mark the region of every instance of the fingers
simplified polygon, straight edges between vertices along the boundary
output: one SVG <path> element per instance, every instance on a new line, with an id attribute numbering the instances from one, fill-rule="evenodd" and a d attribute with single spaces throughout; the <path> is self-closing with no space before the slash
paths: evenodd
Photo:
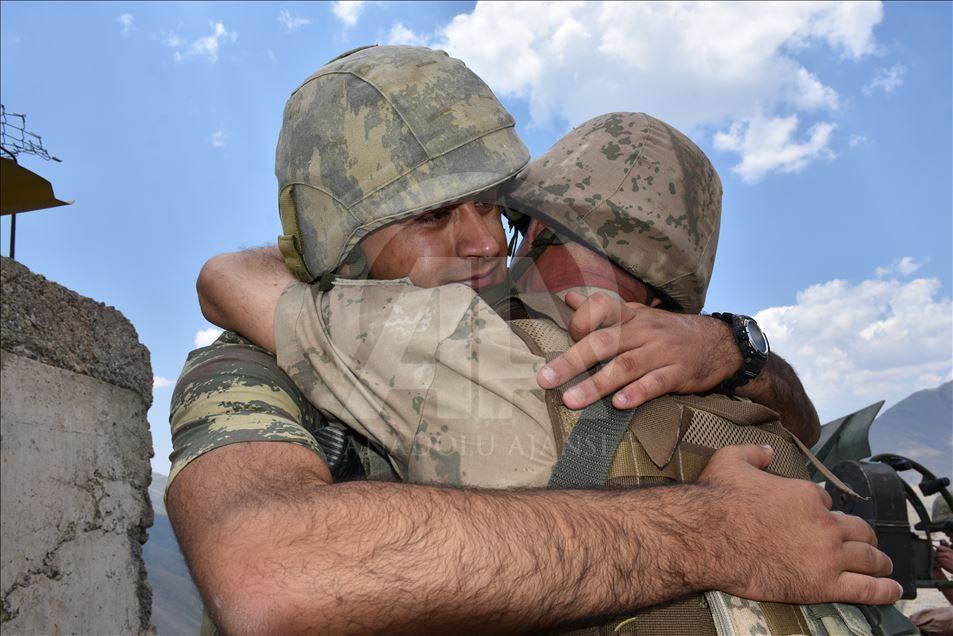
<path id="1" fill-rule="evenodd" d="M 893 567 L 891 559 L 884 553 L 868 543 L 864 542 L 848 541 L 843 546 L 843 555 L 844 559 L 843 566 L 843 571 L 874 576 L 888 576 L 892 571 Z"/>
<path id="2" fill-rule="evenodd" d="M 618 390 L 611 401 L 614 407 L 621 410 L 634 408 L 650 400 L 674 391 L 676 387 L 672 379 L 676 374 L 674 367 L 666 366 L 646 371 L 641 365 L 651 363 L 629 350 L 618 355 L 590 377 L 580 382 L 564 393 L 563 400 L 567 407 L 578 410 Z M 599 340 L 604 330 L 588 337 L 548 364 L 538 373 L 537 382 L 543 388 L 553 388 L 562 384 L 611 355 L 602 352 L 615 350 L 614 346 L 605 342 L 590 348 L 591 340 Z"/>
<path id="3" fill-rule="evenodd" d="M 716 451 L 709 462 L 709 466 L 714 462 L 744 462 L 760 470 L 762 470 L 768 466 L 774 457 L 774 450 L 769 446 L 746 444 L 742 445 L 727 446 Z"/>
<path id="4" fill-rule="evenodd" d="M 571 347 L 564 353 L 546 365 L 538 375 L 537 380 L 542 388 L 553 388 L 566 382 L 601 361 L 611 357 L 619 351 L 619 345 L 617 333 L 608 333 L 613 329 L 605 329 L 586 337 Z"/>
<path id="5" fill-rule="evenodd" d="M 668 368 L 656 369 L 639 377 L 642 371 L 626 364 L 633 359 L 627 354 L 621 354 L 592 376 L 573 387 L 564 393 L 563 400 L 567 407 L 575 409 L 583 408 L 624 386 L 623 390 L 613 396 L 612 402 L 614 407 L 621 410 L 634 408 L 649 400 L 669 393 L 672 388 L 668 380 Z M 634 377 L 639 379 L 626 385 Z"/>
<path id="6" fill-rule="evenodd" d="M 819 484 L 814 484 L 820 497 L 821 497 L 822 503 L 827 510 L 831 510 L 833 505 L 833 501 L 831 496 L 826 490 L 826 489 Z"/>
<path id="7" fill-rule="evenodd" d="M 867 575 L 850 572 L 844 572 L 838 578 L 838 597 L 833 601 L 838 602 L 872 605 L 885 605 L 894 603 L 900 599 L 903 590 L 899 583 L 889 578 L 874 578 Z"/>
<path id="8" fill-rule="evenodd" d="M 635 408 L 650 400 L 674 391 L 674 384 L 669 373 L 669 367 L 661 369 L 656 369 L 644 375 L 636 381 L 629 384 L 615 394 L 612 401 L 614 407 L 621 410 Z"/>
<path id="9" fill-rule="evenodd" d="M 574 340 L 578 340 L 595 330 L 608 325 L 616 324 L 620 321 L 622 308 L 619 302 L 611 299 L 603 294 L 595 294 L 584 302 L 574 307 L 575 311 L 569 325 L 569 331 Z"/>
<path id="10" fill-rule="evenodd" d="M 561 385 L 602 361 L 612 360 L 606 367 L 598 372 L 594 380 L 595 386 L 587 386 L 580 389 L 591 402 L 629 384 L 639 380 L 650 371 L 669 364 L 669 357 L 659 356 L 658 352 L 646 354 L 643 348 L 646 343 L 637 331 L 632 329 L 624 330 L 619 326 L 601 327 L 605 314 L 577 311 L 572 322 L 586 325 L 577 331 L 577 342 L 564 353 L 546 365 L 538 374 L 537 381 L 542 388 L 554 388 Z M 664 375 L 645 379 L 640 388 L 634 387 L 621 403 L 629 402 L 628 409 L 646 400 L 641 394 L 651 393 L 651 397 L 657 397 L 674 388 L 667 381 L 661 389 L 654 388 L 653 384 L 666 379 Z"/>
<path id="11" fill-rule="evenodd" d="M 838 521 L 841 528 L 842 536 L 845 541 L 861 542 L 876 547 L 878 543 L 876 534 L 872 527 L 865 521 L 859 517 L 852 515 L 837 515 Z"/>
<path id="12" fill-rule="evenodd" d="M 584 294 L 576 291 L 569 291 L 566 295 L 564 300 L 572 309 L 577 310 L 580 306 L 586 302 L 587 298 Z"/>
<path id="13" fill-rule="evenodd" d="M 575 304 L 579 298 L 585 298 L 580 294 L 571 291 L 567 296 L 567 304 L 576 310 L 569 324 L 569 332 L 571 337 L 577 341 L 596 330 L 601 328 L 619 324 L 633 318 L 637 312 L 637 308 L 644 306 L 633 303 L 629 305 L 617 299 L 602 293 L 596 293 L 581 303 Z M 570 298 L 574 302 L 569 302 Z"/>

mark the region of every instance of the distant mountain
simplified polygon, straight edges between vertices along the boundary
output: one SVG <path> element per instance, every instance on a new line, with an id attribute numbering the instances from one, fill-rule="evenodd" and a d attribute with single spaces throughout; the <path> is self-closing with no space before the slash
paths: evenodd
<path id="1" fill-rule="evenodd" d="M 193 583 L 170 524 L 163 500 L 167 476 L 153 472 L 149 493 L 155 513 L 154 525 L 148 531 L 149 537 L 143 548 L 143 555 L 149 580 L 153 590 L 152 621 L 156 628 L 158 636 L 197 635 L 201 626 L 202 610 L 201 598 Z"/>
<path id="2" fill-rule="evenodd" d="M 878 416 L 869 429 L 872 453 L 894 453 L 908 457 L 920 463 L 940 477 L 946 476 L 953 478 L 953 382 L 948 382 L 935 388 L 916 392 L 896 404 Z"/>

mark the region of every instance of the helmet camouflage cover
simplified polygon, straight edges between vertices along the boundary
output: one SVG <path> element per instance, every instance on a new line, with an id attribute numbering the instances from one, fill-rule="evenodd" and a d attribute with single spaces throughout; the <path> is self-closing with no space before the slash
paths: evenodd
<path id="1" fill-rule="evenodd" d="M 284 235 L 278 241 L 290 269 L 300 278 L 309 282 L 336 269 L 364 236 L 383 225 L 467 199 L 514 176 L 530 159 L 526 148 L 514 131 L 515 121 L 483 81 L 458 60 L 441 51 L 405 46 L 374 46 L 345 54 L 316 71 L 288 98 L 276 152 L 276 174 L 279 184 L 279 205 Z"/>
<path id="2" fill-rule="evenodd" d="M 950 507 L 942 495 L 938 495 L 932 505 L 931 517 L 933 522 L 942 522 L 953 518 Z"/>
<path id="3" fill-rule="evenodd" d="M 698 313 L 702 309 L 712 271 L 719 233 L 722 192 L 721 181 L 706 155 L 691 140 L 670 125 L 643 113 L 609 113 L 587 121 L 562 138 L 544 155 L 530 163 L 515 181 L 505 187 L 501 197 L 503 204 L 516 212 L 539 218 L 548 227 L 590 247 L 674 301 L 685 312 Z"/>

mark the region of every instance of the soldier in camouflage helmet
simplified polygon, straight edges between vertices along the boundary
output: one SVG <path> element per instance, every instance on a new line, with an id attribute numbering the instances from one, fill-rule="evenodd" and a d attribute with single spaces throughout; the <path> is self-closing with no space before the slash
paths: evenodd
<path id="1" fill-rule="evenodd" d="M 305 283 L 319 279 L 328 287 L 334 273 L 347 262 L 350 277 L 366 276 L 370 265 L 357 245 L 375 230 L 438 209 L 451 208 L 513 177 L 528 161 L 528 151 L 514 131 L 515 122 L 484 83 L 461 62 L 442 52 L 419 47 L 383 46 L 366 48 L 345 54 L 318 70 L 295 90 L 287 102 L 276 154 L 280 213 L 284 232 L 278 243 L 289 269 Z"/>
<path id="2" fill-rule="evenodd" d="M 502 199 L 508 208 L 537 219 L 558 234 L 585 245 L 650 286 L 670 309 L 693 313 L 701 312 L 714 263 L 720 224 L 722 189 L 719 177 L 703 152 L 677 129 L 644 113 L 610 113 L 585 122 L 559 141 L 506 188 Z M 554 239 L 536 237 L 537 244 L 543 247 Z"/>
<path id="3" fill-rule="evenodd" d="M 639 281 L 647 289 L 647 303 L 673 311 L 698 314 L 703 306 L 714 263 L 720 226 L 722 189 L 719 177 L 703 151 L 677 129 L 645 113 L 609 113 L 592 119 L 574 129 L 502 189 L 501 199 L 509 217 L 525 228 L 530 232 L 512 272 L 517 279 L 540 257 L 565 264 L 565 257 L 555 255 L 549 247 L 569 243 L 584 246 Z M 625 351 L 622 334 L 610 349 L 592 339 L 583 342 L 548 366 L 538 379 L 546 389 L 558 386 L 597 361 L 611 357 L 610 350 Z M 618 361 L 568 394 L 567 404 L 579 408 L 625 383 L 619 376 Z M 617 394 L 613 403 L 618 409 L 642 402 L 634 382 Z M 791 425 L 799 420 L 798 412 L 813 411 L 807 400 L 794 408 L 778 409 Z M 537 290 L 547 287 L 535 267 L 522 287 Z M 786 366 L 776 357 L 768 362 L 773 374 L 781 372 Z M 669 387 L 669 391 L 688 393 L 705 389 L 698 386 Z M 786 375 L 786 382 L 800 389 L 793 372 Z M 638 316 L 623 307 L 623 315 Z M 595 308 L 596 316 L 608 310 Z M 704 364 L 699 358 L 695 364 L 698 369 Z M 804 430 L 818 426 L 812 421 Z"/>
<path id="4" fill-rule="evenodd" d="M 837 598 L 885 603 L 897 596 L 897 588 L 866 580 L 882 570 L 883 563 L 854 570 L 858 580 L 829 585 L 839 571 L 851 571 L 859 557 L 841 554 L 847 536 L 857 546 L 872 539 L 838 520 L 830 524 L 815 488 L 792 490 L 784 484 L 748 484 L 765 478 L 754 467 L 766 465 L 766 451 L 753 448 L 720 454 L 703 485 L 671 490 L 596 492 L 527 491 L 499 492 L 389 484 L 327 486 L 331 478 L 319 458 L 290 444 L 258 444 L 219 448 L 220 461 L 197 460 L 176 479 L 182 489 L 198 498 L 203 514 L 186 522 L 194 543 L 210 542 L 219 558 L 199 561 L 194 573 L 206 593 L 219 600 L 218 618 L 231 630 L 296 631 L 316 629 L 358 631 L 442 630 L 525 631 L 674 598 L 694 589 L 716 588 L 785 602 Z M 420 423 L 405 459 L 410 477 L 414 462 L 440 450 L 436 443 L 460 422 L 444 409 L 458 408 L 470 418 L 485 415 L 485 402 L 467 390 L 441 398 L 434 382 L 476 371 L 492 357 L 489 327 L 501 320 L 469 290 L 456 284 L 422 291 L 402 281 L 338 281 L 324 294 L 299 284 L 290 284 L 282 297 L 276 333 L 300 353 L 284 361 L 293 378 L 304 385 L 315 378 L 307 370 L 330 364 L 351 377 L 349 386 L 328 387 L 325 398 L 359 411 L 353 418 L 367 426 L 395 422 L 394 404 L 403 400 L 410 406 L 401 414 Z M 750 546 L 738 553 L 750 534 L 772 529 L 768 550 L 796 556 L 784 572 L 764 572 Z M 450 456 L 432 463 L 439 482 L 468 483 L 473 476 Z M 345 331 L 343 349 L 330 342 L 324 352 L 303 341 L 320 324 Z M 447 348 L 428 362 L 409 348 L 416 333 Z M 500 379 L 489 391 L 504 395 L 518 390 L 513 377 Z M 496 334 L 509 337 L 495 359 L 508 364 L 512 333 L 504 326 Z M 390 452 L 407 440 L 381 433 L 378 440 Z M 831 549 L 814 558 L 815 528 Z M 717 567 L 713 555 L 738 554 L 726 568 Z M 527 404 L 542 404 L 525 378 Z M 416 373 L 415 386 L 426 385 L 420 393 L 403 381 Z M 242 508 L 232 513 L 217 494 Z M 182 430 L 204 425 L 197 420 L 182 424 Z M 391 327 L 393 339 L 374 330 Z M 601 576 L 585 575 L 595 567 Z"/>

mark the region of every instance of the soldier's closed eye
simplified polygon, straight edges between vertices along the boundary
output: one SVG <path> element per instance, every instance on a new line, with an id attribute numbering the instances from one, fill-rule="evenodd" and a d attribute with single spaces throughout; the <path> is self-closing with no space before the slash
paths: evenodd
<path id="1" fill-rule="evenodd" d="M 425 225 L 437 225 L 449 219 L 452 212 L 452 208 L 443 208 L 426 213 L 415 218 L 413 222 Z"/>
<path id="2" fill-rule="evenodd" d="M 495 212 L 499 211 L 499 206 L 493 203 L 475 202 L 474 204 L 477 210 L 482 214 L 486 214 L 491 212 Z"/>

